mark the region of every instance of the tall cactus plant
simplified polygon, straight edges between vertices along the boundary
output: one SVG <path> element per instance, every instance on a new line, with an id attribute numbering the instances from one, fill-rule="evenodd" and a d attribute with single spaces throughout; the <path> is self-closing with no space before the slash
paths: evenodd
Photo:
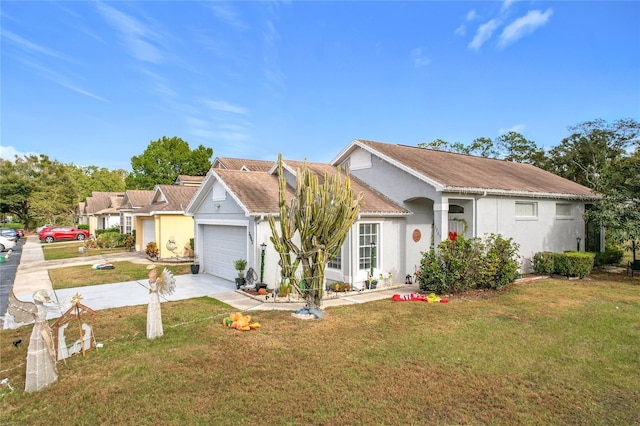
<path id="1" fill-rule="evenodd" d="M 306 163 L 297 172 L 295 194 L 289 206 L 286 197 L 287 184 L 283 171 L 282 158 L 279 154 L 278 161 L 279 193 L 279 233 L 274 215 L 269 215 L 268 219 L 272 232 L 271 241 L 279 254 L 283 277 L 294 284 L 300 284 L 309 307 L 317 308 L 321 306 L 324 289 L 324 273 L 327 262 L 338 254 L 351 227 L 358 216 L 362 194 L 354 195 L 348 174 L 343 178 L 339 169 L 332 175 L 325 173 L 321 184 L 318 176 L 308 169 Z M 304 285 L 298 281 L 295 275 L 300 264 L 302 268 Z"/>

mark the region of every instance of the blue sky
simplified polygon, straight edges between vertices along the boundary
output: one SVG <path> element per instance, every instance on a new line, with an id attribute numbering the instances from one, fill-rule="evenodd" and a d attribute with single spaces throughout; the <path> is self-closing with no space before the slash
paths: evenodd
<path id="1" fill-rule="evenodd" d="M 278 153 L 292 159 L 328 162 L 356 138 L 411 145 L 438 139 L 468 144 L 477 137 L 495 138 L 512 129 L 543 147 L 554 147 L 569 134 L 568 127 L 591 119 L 640 118 L 640 2 L 636 1 L 446 1 L 291 1 L 287 2 L 211 1 L 53 1 L 2 1 L 1 6 L 1 156 L 12 160 L 14 154 L 42 153 L 64 163 L 130 170 L 130 157 L 143 153 L 150 141 L 177 135 L 195 148 L 200 144 L 214 149 L 213 156 L 275 159 Z"/>

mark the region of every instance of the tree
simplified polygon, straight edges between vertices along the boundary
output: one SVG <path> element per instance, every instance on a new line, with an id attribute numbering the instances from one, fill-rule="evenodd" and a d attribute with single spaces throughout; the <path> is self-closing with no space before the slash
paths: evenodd
<path id="1" fill-rule="evenodd" d="M 72 223 L 79 200 L 77 187 L 75 182 L 68 172 L 68 166 L 55 160 L 51 160 L 45 155 L 41 154 L 35 163 L 32 171 L 34 182 L 34 186 L 28 200 L 30 209 L 28 216 L 37 223 Z"/>
<path id="2" fill-rule="evenodd" d="M 280 257 L 283 278 L 303 288 L 308 307 L 316 308 L 321 306 L 324 289 L 324 273 L 327 262 L 338 254 L 351 227 L 358 217 L 362 194 L 355 196 L 351 188 L 348 173 L 343 181 L 339 168 L 333 175 L 325 173 L 321 184 L 318 176 L 308 169 L 305 163 L 302 169 L 297 171 L 295 193 L 290 205 L 287 204 L 287 184 L 283 169 L 282 158 L 279 154 L 278 164 L 280 223 L 279 233 L 274 215 L 269 215 L 268 219 L 272 232 L 271 240 Z M 295 275 L 300 263 L 302 266 L 304 283 L 298 281 Z"/>
<path id="3" fill-rule="evenodd" d="M 558 147 L 551 149 L 550 154 L 551 161 L 548 170 L 563 177 L 591 188 L 597 188 L 599 178 L 607 165 L 620 159 L 631 149 L 640 147 L 640 123 L 632 119 L 621 119 L 609 124 L 601 119 L 584 122 L 569 128 L 571 135 L 563 139 Z"/>
<path id="4" fill-rule="evenodd" d="M 157 184 L 172 184 L 179 175 L 205 176 L 210 168 L 213 149 L 201 145 L 192 151 L 188 143 L 177 137 L 168 138 L 164 136 L 162 138 L 151 142 L 141 155 L 132 157 L 131 161 L 132 171 L 125 179 L 126 189 L 152 189 Z"/>
<path id="5" fill-rule="evenodd" d="M 0 211 L 3 215 L 8 213 L 17 218 L 19 222 L 27 223 L 29 216 L 29 198 L 34 186 L 33 180 L 26 174 L 21 174 L 19 168 L 10 161 L 0 160 Z"/>
<path id="6" fill-rule="evenodd" d="M 544 168 L 546 165 L 547 160 L 543 149 L 537 147 L 535 142 L 528 140 L 521 134 L 511 131 L 493 140 L 489 138 L 483 137 L 476 138 L 470 145 L 465 145 L 460 142 L 450 143 L 441 139 L 436 139 L 431 142 L 418 143 L 418 147 L 462 154 L 479 156 L 487 158 L 498 158 L 510 161 L 532 164 Z"/>
<path id="7" fill-rule="evenodd" d="M 16 156 L 15 162 L 3 160 L 0 164 L 0 212 L 4 214 L 9 213 L 14 216 L 28 228 L 44 223 L 72 223 L 78 202 L 95 190 L 124 191 L 124 170 L 111 171 L 93 166 L 85 167 L 64 164 L 50 159 L 45 155 L 28 155 L 21 157 Z"/>
<path id="8" fill-rule="evenodd" d="M 495 147 L 492 139 L 485 137 L 480 137 L 475 139 L 469 147 L 469 154 L 487 158 L 498 158 L 498 153 Z"/>
<path id="9" fill-rule="evenodd" d="M 535 142 L 527 139 L 520 133 L 514 131 L 510 131 L 496 138 L 494 145 L 498 151 L 498 157 L 507 161 L 530 164 L 543 168 L 546 161 L 544 150 L 538 147 Z"/>
<path id="10" fill-rule="evenodd" d="M 78 199 L 82 200 L 91 195 L 92 191 L 113 192 L 125 192 L 125 179 L 128 173 L 122 169 L 110 170 L 106 168 L 100 168 L 96 166 L 90 166 L 82 167 L 71 164 L 67 166 L 68 172 L 76 184 L 78 189 Z"/>
<path id="11" fill-rule="evenodd" d="M 631 155 L 616 159 L 605 165 L 597 182 L 596 190 L 603 195 L 603 199 L 584 215 L 587 220 L 593 220 L 603 225 L 606 229 L 607 237 L 620 244 L 631 242 L 635 261 L 636 257 L 636 249 L 640 240 L 640 148 Z"/>

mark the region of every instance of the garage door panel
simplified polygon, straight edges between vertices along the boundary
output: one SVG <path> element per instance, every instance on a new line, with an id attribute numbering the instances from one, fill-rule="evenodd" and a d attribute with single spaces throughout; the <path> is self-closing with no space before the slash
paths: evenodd
<path id="1" fill-rule="evenodd" d="M 242 258 L 247 259 L 247 246 L 246 242 L 247 234 L 246 227 L 241 226 L 207 225 L 203 227 L 203 245 L 204 251 L 203 260 L 204 272 L 213 275 L 226 279 L 232 280 L 237 276 L 237 272 L 234 267 L 235 260 Z"/>
<path id="2" fill-rule="evenodd" d="M 142 249 L 144 250 L 148 243 L 155 241 L 155 223 L 153 219 L 146 219 L 142 221 L 142 226 L 143 230 L 142 234 L 143 238 L 142 244 L 143 243 Z"/>

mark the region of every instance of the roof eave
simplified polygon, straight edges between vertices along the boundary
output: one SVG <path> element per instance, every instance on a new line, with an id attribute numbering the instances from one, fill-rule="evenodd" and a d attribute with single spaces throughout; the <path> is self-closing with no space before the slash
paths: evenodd
<path id="1" fill-rule="evenodd" d="M 490 195 L 517 197 L 540 198 L 560 199 L 583 200 L 587 201 L 590 200 L 595 201 L 601 199 L 601 197 L 597 195 L 559 193 L 541 192 L 506 190 L 490 189 L 484 188 L 458 187 L 452 186 L 443 188 L 442 192 L 454 192 L 467 194 Z"/>

